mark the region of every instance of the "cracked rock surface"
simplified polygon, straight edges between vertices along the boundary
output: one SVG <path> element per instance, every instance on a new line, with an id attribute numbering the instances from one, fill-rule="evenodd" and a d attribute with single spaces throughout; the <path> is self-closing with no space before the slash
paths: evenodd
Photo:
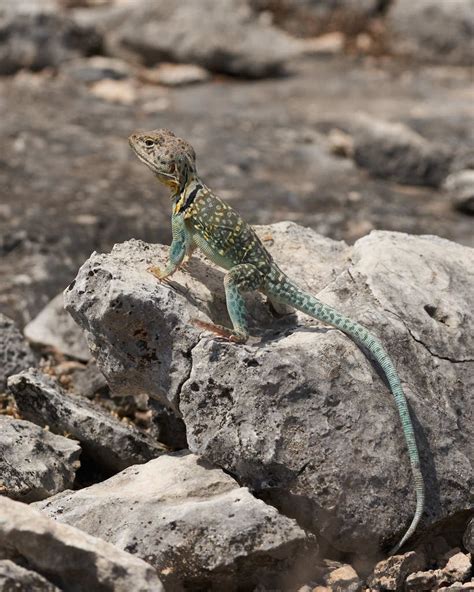
<path id="1" fill-rule="evenodd" d="M 281 515 L 272 507 L 253 497 L 247 489 L 239 487 L 233 478 L 187 451 L 162 456 L 143 465 L 131 467 L 103 482 L 76 492 L 65 492 L 54 497 L 47 503 L 38 502 L 37 507 L 61 522 L 66 522 L 140 556 L 156 568 L 167 590 L 195 589 L 234 590 L 237 582 L 241 589 L 252 589 L 259 582 L 278 589 L 283 577 L 289 577 L 293 567 L 304 573 L 303 562 L 316 554 L 317 546 L 294 521 Z M 293 578 L 304 575 L 293 573 Z"/>
<path id="2" fill-rule="evenodd" d="M 41 576 L 30 580 L 36 584 L 39 580 L 43 586 L 29 589 L 51 592 L 60 589 L 69 592 L 81 592 L 85 590 L 107 592 L 165 592 L 153 568 L 143 561 L 106 542 L 81 531 L 74 527 L 56 522 L 31 506 L 0 497 L 0 560 L 8 560 L 21 564 L 25 564 Z M 8 564 L 7 569 L 14 579 L 14 587 L 6 590 L 19 590 L 18 569 Z M 5 561 L 0 563 L 0 579 L 5 573 Z M 56 585 L 46 586 L 45 579 Z M 21 574 L 22 580 L 28 574 Z"/>
<path id="3" fill-rule="evenodd" d="M 399 538 L 413 516 L 414 497 L 407 452 L 393 398 L 375 368 L 350 338 L 303 315 L 276 317 L 260 295 L 250 295 L 252 340 L 244 345 L 231 344 L 199 331 L 190 321 L 195 316 L 227 325 L 221 272 L 198 256 L 191 261 L 188 272 L 178 272 L 168 285 L 156 281 L 146 270 L 150 264 L 163 264 L 167 248 L 131 241 L 116 246 L 110 254 L 92 254 L 65 295 L 66 307 L 85 330 L 99 366 L 113 388 L 135 394 L 146 393 L 171 406 L 185 421 L 190 449 L 227 470 L 307 528 L 320 533 L 340 550 L 366 553 Z M 469 395 L 473 388 L 474 339 L 472 249 L 436 237 L 377 231 L 357 241 L 352 248 L 290 223 L 281 223 L 258 230 L 282 268 L 307 288 L 325 301 L 366 326 L 378 336 L 394 360 L 409 400 L 427 486 L 426 510 L 418 532 L 469 507 L 472 488 L 473 421 Z"/>
<path id="4" fill-rule="evenodd" d="M 8 377 L 27 368 L 36 364 L 36 359 L 29 345 L 13 321 L 8 317 L 0 313 L 0 392 L 6 387 Z"/>
<path id="5" fill-rule="evenodd" d="M 30 370 L 11 377 L 8 384 L 22 417 L 41 426 L 48 426 L 51 431 L 61 434 L 67 433 L 80 442 L 83 450 L 101 466 L 109 471 L 119 471 L 130 465 L 146 462 L 162 453 L 166 448 L 147 434 L 118 421 L 108 413 L 85 398 L 69 394 L 59 387 L 56 382 L 37 370 Z"/>
<path id="6" fill-rule="evenodd" d="M 27 502 L 36 501 L 52 495 L 72 486 L 79 463 L 80 447 L 76 441 L 54 434 L 27 421 L 19 420 L 0 415 L 0 492 L 11 498 Z"/>

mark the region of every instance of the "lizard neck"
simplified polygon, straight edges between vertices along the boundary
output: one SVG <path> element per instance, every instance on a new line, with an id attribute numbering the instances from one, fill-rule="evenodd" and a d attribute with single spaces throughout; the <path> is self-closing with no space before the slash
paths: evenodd
<path id="1" fill-rule="evenodd" d="M 173 196 L 173 214 L 182 214 L 189 208 L 198 196 L 206 186 L 196 174 L 188 179 L 188 181 L 181 191 L 176 192 Z"/>

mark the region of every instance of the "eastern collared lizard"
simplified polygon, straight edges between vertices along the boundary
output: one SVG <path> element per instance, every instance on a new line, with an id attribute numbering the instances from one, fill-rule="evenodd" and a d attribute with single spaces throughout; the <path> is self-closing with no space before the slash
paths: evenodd
<path id="1" fill-rule="evenodd" d="M 351 337 L 358 345 L 367 349 L 377 361 L 386 376 L 400 416 L 404 435 L 407 444 L 416 493 L 416 507 L 413 519 L 402 539 L 390 552 L 395 553 L 415 531 L 424 509 L 424 482 L 420 468 L 419 454 L 407 403 L 398 375 L 389 356 L 377 338 L 362 326 L 298 287 L 277 265 L 252 228 L 232 208 L 213 193 L 197 175 L 195 152 L 191 145 L 168 130 L 161 129 L 148 132 L 135 132 L 129 138 L 129 143 L 139 159 L 147 165 L 160 181 L 170 188 L 173 205 L 172 220 L 172 242 L 169 254 L 169 262 L 163 271 L 156 267 L 149 269 L 158 279 L 163 280 L 172 275 L 197 247 L 214 263 L 227 270 L 224 281 L 227 307 L 234 330 L 201 322 L 200 326 L 232 341 L 243 343 L 248 337 L 246 307 L 242 294 L 256 289 L 268 296 L 271 301 L 294 308 L 335 327 Z"/>

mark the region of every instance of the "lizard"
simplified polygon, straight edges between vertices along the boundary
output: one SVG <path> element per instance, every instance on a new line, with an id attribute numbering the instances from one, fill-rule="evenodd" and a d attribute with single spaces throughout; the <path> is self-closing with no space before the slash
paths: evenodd
<path id="1" fill-rule="evenodd" d="M 369 351 L 380 366 L 387 380 L 399 414 L 408 451 L 416 497 L 416 508 L 411 522 L 401 539 L 389 553 L 395 554 L 414 533 L 424 510 L 425 488 L 413 426 L 403 388 L 393 362 L 379 340 L 364 327 L 302 289 L 281 270 L 250 225 L 229 205 L 212 192 L 199 177 L 196 166 L 196 155 L 192 146 L 169 130 L 160 129 L 146 132 L 136 131 L 129 136 L 129 144 L 136 155 L 170 191 L 172 203 L 172 238 L 168 262 L 164 270 L 152 265 L 149 270 L 158 280 L 165 281 L 190 258 L 196 248 L 200 249 L 208 259 L 227 271 L 224 282 L 227 310 L 233 326 L 232 330 L 214 324 L 197 321 L 200 327 L 236 343 L 244 343 L 249 337 L 244 293 L 255 290 L 262 292 L 273 303 L 296 309 L 345 333 L 360 347 Z"/>

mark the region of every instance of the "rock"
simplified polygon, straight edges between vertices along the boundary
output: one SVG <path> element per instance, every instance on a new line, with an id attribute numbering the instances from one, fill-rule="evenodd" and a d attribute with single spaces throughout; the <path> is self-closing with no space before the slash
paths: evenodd
<path id="1" fill-rule="evenodd" d="M 407 592 L 413 591 L 414 592 L 428 592 L 437 589 L 439 583 L 442 575 L 441 570 L 431 570 L 429 571 L 418 571 L 407 576 L 405 583 L 405 588 Z"/>
<path id="2" fill-rule="evenodd" d="M 462 552 L 458 552 L 449 558 L 445 567 L 441 570 L 443 574 L 443 583 L 446 584 L 461 583 L 466 581 L 469 577 L 471 573 L 471 564 L 470 557 Z"/>
<path id="3" fill-rule="evenodd" d="M 96 363 L 92 359 L 85 367 L 72 371 L 71 380 L 73 390 L 79 395 L 92 399 L 97 395 L 104 394 L 109 392 L 108 386 L 104 376 L 97 367 Z"/>
<path id="4" fill-rule="evenodd" d="M 276 509 L 253 497 L 246 488 L 240 488 L 233 478 L 187 451 L 162 456 L 143 465 L 131 467 L 106 481 L 76 492 L 66 492 L 51 499 L 49 503 L 38 503 L 37 507 L 55 519 L 75 526 L 146 559 L 157 570 L 167 589 L 211 589 L 221 590 L 252 589 L 257 583 L 272 587 L 294 567 L 310 560 L 317 548 L 294 521 L 278 514 Z M 305 575 L 294 573 L 295 579 Z"/>
<path id="5" fill-rule="evenodd" d="M 40 12 L 24 13 L 0 8 L 0 36 L 2 40 L 0 47 L 0 75 L 12 74 L 23 68 L 34 70 L 40 70 L 47 67 L 55 68 L 67 60 L 80 55 L 88 55 L 98 52 L 101 47 L 101 38 L 92 27 L 83 27 L 60 13 L 44 13 Z"/>
<path id="6" fill-rule="evenodd" d="M 76 12 L 76 20 L 81 23 L 93 23 L 101 27 L 105 35 L 107 50 L 110 55 L 127 56 L 150 66 L 163 62 L 173 62 L 192 63 L 214 72 L 257 78 L 276 74 L 282 71 L 286 63 L 300 51 L 300 44 L 281 31 L 256 19 L 254 14 L 245 3 L 238 0 L 201 0 L 198 4 L 192 0 L 183 0 L 177 3 L 171 3 L 166 0 L 138 0 L 106 10 L 102 9 Z M 202 18 L 203 14 L 212 14 L 212 18 Z"/>
<path id="7" fill-rule="evenodd" d="M 87 399 L 68 394 L 59 387 L 54 381 L 37 371 L 29 371 L 10 377 L 8 384 L 22 417 L 42 426 L 47 425 L 53 432 L 61 434 L 66 433 L 79 441 L 84 451 L 101 466 L 110 471 L 119 471 L 133 464 L 146 462 L 162 453 L 167 448 L 146 434 L 117 420 Z"/>
<path id="8" fill-rule="evenodd" d="M 206 69 L 194 64 L 181 64 L 163 63 L 154 68 L 145 68 L 140 71 L 140 76 L 143 81 L 154 84 L 161 84 L 167 86 L 180 86 L 208 81 L 211 75 Z"/>
<path id="9" fill-rule="evenodd" d="M 393 37 L 392 47 L 395 52 L 433 61 L 472 65 L 472 57 L 474 53 L 474 13 L 472 0 L 418 0 L 414 2 L 407 0 L 396 0 L 391 4 L 387 17 L 387 26 Z"/>
<path id="10" fill-rule="evenodd" d="M 103 79 L 93 84 L 90 88 L 91 92 L 97 97 L 107 102 L 125 105 L 131 105 L 137 100 L 137 93 L 135 85 L 131 80 L 119 80 Z"/>
<path id="11" fill-rule="evenodd" d="M 438 186 L 442 183 L 449 171 L 451 156 L 449 151 L 433 144 L 403 124 L 399 123 L 391 123 L 366 117 L 359 116 L 354 126 L 354 159 L 358 166 L 365 168 L 373 175 L 377 177 L 392 179 L 400 183 L 416 185 Z"/>
<path id="12" fill-rule="evenodd" d="M 251 4 L 255 9 L 270 11 L 276 24 L 293 34 L 299 36 L 310 36 L 319 35 L 328 31 L 343 31 L 349 34 L 353 35 L 366 28 L 370 18 L 377 15 L 379 4 L 376 0 L 299 0 L 295 3 L 291 0 L 251 0 Z"/>
<path id="13" fill-rule="evenodd" d="M 62 592 L 59 588 L 40 575 L 30 570 L 24 568 L 9 560 L 0 560 L 0 592 Z"/>
<path id="14" fill-rule="evenodd" d="M 103 56 L 93 56 L 88 58 L 80 58 L 67 63 L 61 69 L 63 73 L 78 81 L 86 83 L 94 83 L 104 79 L 121 80 L 132 76 L 132 69 L 128 63 L 120 59 Z"/>
<path id="15" fill-rule="evenodd" d="M 327 584 L 332 592 L 358 592 L 362 590 L 362 581 L 358 576 L 353 567 L 349 565 L 344 565 L 332 571 L 331 571 L 325 579 Z"/>
<path id="16" fill-rule="evenodd" d="M 474 169 L 468 169 L 455 172 L 448 176 L 445 182 L 445 188 L 449 191 L 454 207 L 460 211 L 470 215 L 474 215 Z"/>
<path id="17" fill-rule="evenodd" d="M 31 342 L 54 348 L 63 354 L 77 359 L 86 361 L 90 359 L 91 355 L 82 329 L 76 324 L 68 312 L 64 309 L 63 294 L 61 293 L 48 303 L 44 309 L 30 322 L 26 325 L 24 331 L 25 335 Z"/>
<path id="18" fill-rule="evenodd" d="M 32 366 L 36 365 L 36 359 L 30 347 L 12 320 L 0 312 L 0 392 L 4 391 L 6 387 L 8 377 Z"/>
<path id="19" fill-rule="evenodd" d="M 345 44 L 345 38 L 343 34 L 339 32 L 332 32 L 313 38 L 306 40 L 303 44 L 304 52 L 308 54 L 325 55 L 330 55 L 339 54 L 343 52 Z"/>
<path id="20" fill-rule="evenodd" d="M 474 517 L 469 520 L 463 538 L 463 544 L 466 550 L 472 554 L 474 554 Z"/>
<path id="21" fill-rule="evenodd" d="M 36 509 L 21 503 L 0 497 L 0 559 L 9 559 L 20 560 L 44 577 L 53 581 L 61 588 L 70 592 L 81 592 L 85 590 L 109 592 L 164 592 L 164 588 L 158 579 L 155 571 L 150 565 L 112 545 L 71 526 L 55 522 Z"/>
<path id="22" fill-rule="evenodd" d="M 194 256 L 186 273 L 178 271 L 168 286 L 158 282 L 145 270 L 152 264 L 162 265 L 167 248 L 131 241 L 114 247 L 110 254 L 92 254 L 65 295 L 66 307 L 89 335 L 91 348 L 112 389 L 127 395 L 145 393 L 180 413 L 185 423 L 190 449 L 223 468 L 312 531 L 320 533 L 340 550 L 364 554 L 400 537 L 413 515 L 414 496 L 404 439 L 391 395 L 359 348 L 338 331 L 323 328 L 303 315 L 277 318 L 259 295 L 249 295 L 251 341 L 244 345 L 230 344 L 198 330 L 190 321 L 197 316 L 227 325 L 222 272 Z M 388 349 L 406 387 L 427 482 L 427 511 L 418 533 L 451 515 L 468 509 L 471 505 L 473 421 L 469 393 L 473 390 L 474 320 L 470 314 L 474 284 L 471 249 L 436 237 L 376 231 L 348 247 L 293 224 L 283 223 L 258 230 L 280 265 L 304 287 L 373 330 Z"/>
<path id="23" fill-rule="evenodd" d="M 74 481 L 76 469 L 80 466 L 79 457 L 81 450 L 77 442 L 49 432 L 27 421 L 14 419 L 0 415 L 0 493 L 12 498 L 27 502 L 40 500 L 71 487 Z"/>
<path id="24" fill-rule="evenodd" d="M 379 562 L 375 567 L 372 574 L 368 579 L 368 585 L 376 590 L 401 592 L 408 574 L 418 570 L 424 566 L 425 562 L 425 558 L 412 551 L 401 555 L 394 555 L 385 560 Z"/>

